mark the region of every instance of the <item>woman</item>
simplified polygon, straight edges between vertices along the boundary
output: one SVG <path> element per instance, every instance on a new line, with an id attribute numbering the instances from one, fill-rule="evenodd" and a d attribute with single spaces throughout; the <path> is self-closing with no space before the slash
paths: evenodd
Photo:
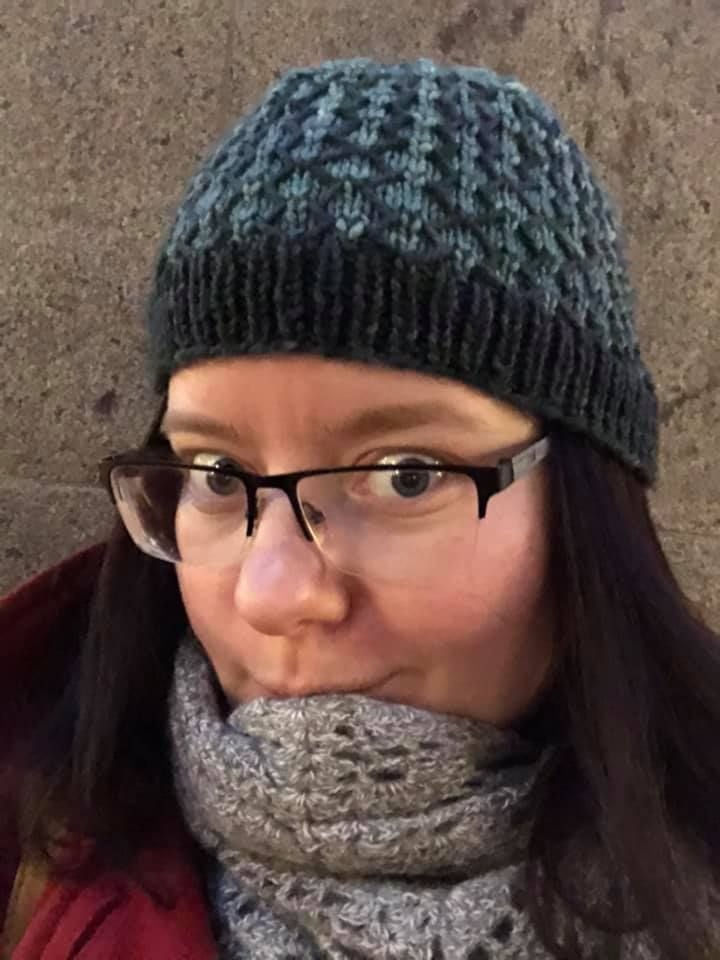
<path id="1" fill-rule="evenodd" d="M 103 474 L 120 514 L 109 541 L 33 581 L 2 606 L 7 953 L 18 960 L 121 957 L 192 958 L 696 958 L 717 947 L 720 667 L 718 639 L 684 599 L 656 536 L 645 496 L 657 473 L 656 391 L 639 352 L 620 231 L 610 202 L 583 155 L 546 104 L 517 81 L 478 68 L 354 59 L 288 71 L 220 143 L 193 178 L 160 251 L 147 315 L 152 375 L 162 402 L 142 448 L 104 461 Z"/>

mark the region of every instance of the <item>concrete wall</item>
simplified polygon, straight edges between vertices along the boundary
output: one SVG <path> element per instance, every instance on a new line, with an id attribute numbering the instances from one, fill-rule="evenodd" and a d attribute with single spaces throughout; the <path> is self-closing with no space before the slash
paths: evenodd
<path id="1" fill-rule="evenodd" d="M 156 243 L 188 176 L 210 144 L 284 67 L 338 56 L 371 55 L 386 59 L 427 55 L 455 62 L 481 63 L 517 75 L 554 104 L 581 145 L 588 150 L 622 209 L 630 240 L 630 258 L 639 295 L 641 338 L 662 398 L 662 479 L 652 502 L 662 536 L 688 592 L 720 626 L 720 296 L 719 229 L 720 157 L 720 5 L 717 0 L 444 0 L 286 0 L 282 3 L 187 0 L 23 2 L 7 0 L 0 16 L 0 593 L 79 546 L 102 535 L 110 514 L 104 495 L 93 483 L 97 458 L 135 443 L 143 433 L 155 406 L 143 380 L 140 319 L 142 299 Z"/>

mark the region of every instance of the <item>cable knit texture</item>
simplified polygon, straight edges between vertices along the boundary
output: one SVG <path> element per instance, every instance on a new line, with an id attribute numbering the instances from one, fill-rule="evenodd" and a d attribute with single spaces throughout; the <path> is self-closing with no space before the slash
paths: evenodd
<path id="1" fill-rule="evenodd" d="M 531 823 L 532 789 L 553 749 L 483 723 L 354 695 L 251 701 L 223 717 L 208 660 L 196 639 L 187 636 L 179 648 L 170 703 L 170 725 L 177 793 L 189 827 L 208 855 L 208 887 L 223 960 L 282 960 L 293 958 L 340 960 L 549 960 L 524 908 L 523 867 Z M 614 938 L 611 946 L 598 932 L 581 931 L 588 959 L 654 960 L 656 954 L 643 934 Z"/>
<path id="2" fill-rule="evenodd" d="M 191 181 L 159 252 L 147 315 L 152 375 L 157 390 L 164 390 L 173 371 L 195 360 L 243 354 L 302 353 L 388 365 L 459 380 L 586 434 L 651 483 L 656 474 L 657 402 L 653 382 L 641 359 L 633 318 L 633 299 L 617 215 L 578 145 L 566 134 L 552 109 L 519 81 L 479 67 L 439 65 L 429 59 L 389 64 L 357 57 L 288 70 L 214 148 Z"/>

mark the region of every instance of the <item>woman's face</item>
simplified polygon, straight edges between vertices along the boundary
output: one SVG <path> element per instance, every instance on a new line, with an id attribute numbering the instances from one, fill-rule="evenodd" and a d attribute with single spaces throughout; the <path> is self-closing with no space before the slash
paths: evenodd
<path id="1" fill-rule="evenodd" d="M 549 670 L 552 625 L 544 579 L 547 559 L 547 477 L 544 463 L 489 500 L 486 518 L 468 514 L 465 530 L 456 530 L 458 546 L 420 552 L 424 528 L 415 526 L 412 562 L 389 578 L 350 574 L 334 565 L 314 542 L 305 538 L 282 490 L 263 490 L 260 515 L 243 565 L 220 567 L 177 565 L 178 580 L 190 623 L 207 652 L 230 705 L 261 697 L 361 691 L 369 696 L 507 725 L 529 707 Z M 500 457 L 513 455 L 542 435 L 540 423 L 509 406 L 464 385 L 419 374 L 307 356 L 273 356 L 204 362 L 181 370 L 171 379 L 164 431 L 183 461 L 207 464 L 225 457 L 251 473 L 272 474 L 319 468 L 401 461 L 411 455 L 462 464 L 494 465 Z M 397 550 L 404 534 L 402 526 L 387 549 Z M 382 494 L 395 495 L 384 476 Z"/>

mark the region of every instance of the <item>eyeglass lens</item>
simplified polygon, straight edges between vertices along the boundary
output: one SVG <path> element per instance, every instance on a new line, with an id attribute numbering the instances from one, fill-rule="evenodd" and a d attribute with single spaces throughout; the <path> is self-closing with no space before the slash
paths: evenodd
<path id="1" fill-rule="evenodd" d="M 417 470 L 359 471 L 323 474 L 302 478 L 296 490 L 303 514 L 317 546 L 332 564 L 346 573 L 390 581 L 431 581 L 442 568 L 470 570 L 478 541 L 478 496 L 475 482 L 468 476 L 429 469 L 419 462 Z M 143 551 L 170 562 L 215 567 L 240 566 L 252 548 L 255 536 L 247 537 L 249 500 L 244 481 L 231 475 L 172 466 L 116 466 L 111 474 L 118 508 L 132 538 Z M 261 522 L 266 491 L 258 491 L 259 515 L 254 526 Z"/>

